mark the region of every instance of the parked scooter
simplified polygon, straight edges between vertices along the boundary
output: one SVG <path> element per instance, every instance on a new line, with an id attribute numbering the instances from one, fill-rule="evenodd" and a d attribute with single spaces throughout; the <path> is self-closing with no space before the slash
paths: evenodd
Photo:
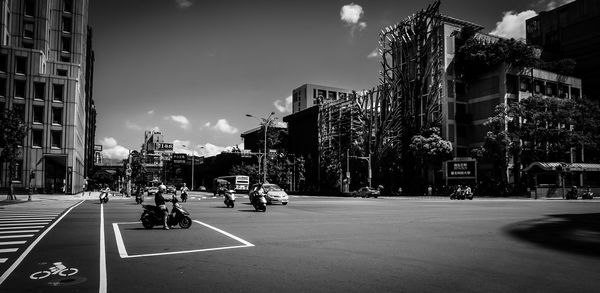
<path id="1" fill-rule="evenodd" d="M 178 225 L 182 228 L 185 229 L 189 228 L 192 224 L 192 220 L 189 216 L 189 212 L 182 207 L 178 202 L 177 198 L 173 196 L 170 201 L 172 202 L 172 209 L 168 216 L 167 223 L 169 226 L 173 226 Z M 144 211 L 142 214 L 140 219 L 144 228 L 149 229 L 153 228 L 156 225 L 163 225 L 163 211 L 156 206 L 152 205 L 142 205 Z"/>
<path id="2" fill-rule="evenodd" d="M 259 211 L 266 212 L 266 209 L 267 201 L 264 195 L 264 194 L 256 192 L 251 198 L 251 202 L 256 211 Z"/>
<path id="3" fill-rule="evenodd" d="M 235 191 L 233 190 L 228 190 L 225 192 L 224 201 L 225 205 L 228 207 L 229 207 L 233 208 L 235 204 Z"/>

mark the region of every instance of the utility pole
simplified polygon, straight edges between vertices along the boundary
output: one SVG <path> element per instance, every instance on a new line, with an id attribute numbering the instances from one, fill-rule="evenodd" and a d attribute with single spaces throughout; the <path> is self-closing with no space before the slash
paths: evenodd
<path id="1" fill-rule="evenodd" d="M 249 114 L 246 114 L 247 117 L 251 117 L 256 119 L 259 120 L 264 127 L 264 149 L 263 160 L 264 158 L 263 167 L 263 183 L 266 182 L 267 174 L 267 133 L 269 124 L 273 122 L 273 121 L 277 119 L 277 117 L 272 116 L 276 113 L 272 112 L 271 112 L 269 116 L 266 118 L 259 118 Z"/>

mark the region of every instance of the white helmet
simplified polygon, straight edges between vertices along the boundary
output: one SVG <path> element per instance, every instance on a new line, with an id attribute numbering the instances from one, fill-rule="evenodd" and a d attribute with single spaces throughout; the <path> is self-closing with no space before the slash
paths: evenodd
<path id="1" fill-rule="evenodd" d="M 160 187 L 158 187 L 160 191 L 164 191 L 162 192 L 166 191 L 166 186 L 162 184 L 160 185 L 158 186 Z"/>

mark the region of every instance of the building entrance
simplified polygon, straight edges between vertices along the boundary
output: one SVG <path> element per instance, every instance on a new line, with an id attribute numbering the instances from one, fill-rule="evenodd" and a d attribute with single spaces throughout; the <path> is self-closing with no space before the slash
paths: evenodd
<path id="1" fill-rule="evenodd" d="M 66 181 L 67 167 L 66 169 L 67 155 L 46 155 L 44 158 L 45 163 L 44 182 L 44 193 L 65 193 Z"/>

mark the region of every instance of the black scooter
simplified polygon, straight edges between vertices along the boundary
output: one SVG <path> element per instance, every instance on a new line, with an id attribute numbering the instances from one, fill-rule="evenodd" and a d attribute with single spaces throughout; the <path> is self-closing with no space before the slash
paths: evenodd
<path id="1" fill-rule="evenodd" d="M 179 225 L 182 229 L 187 229 L 193 224 L 188 212 L 178 203 L 178 201 L 175 196 L 170 200 L 172 203 L 172 209 L 168 216 L 167 223 L 170 227 L 171 226 Z M 142 205 L 144 211 L 142 214 L 140 219 L 144 228 L 149 229 L 153 228 L 156 225 L 163 225 L 163 211 L 159 209 L 159 207 L 151 205 Z"/>
<path id="2" fill-rule="evenodd" d="M 266 212 L 266 207 L 267 203 L 266 199 L 264 195 L 259 193 L 257 193 L 251 197 L 251 203 L 255 209 L 255 211 L 259 211 Z"/>
<path id="3" fill-rule="evenodd" d="M 143 203 L 144 200 L 143 195 L 142 195 L 138 193 L 135 196 L 135 200 L 137 204 L 139 204 Z"/>

